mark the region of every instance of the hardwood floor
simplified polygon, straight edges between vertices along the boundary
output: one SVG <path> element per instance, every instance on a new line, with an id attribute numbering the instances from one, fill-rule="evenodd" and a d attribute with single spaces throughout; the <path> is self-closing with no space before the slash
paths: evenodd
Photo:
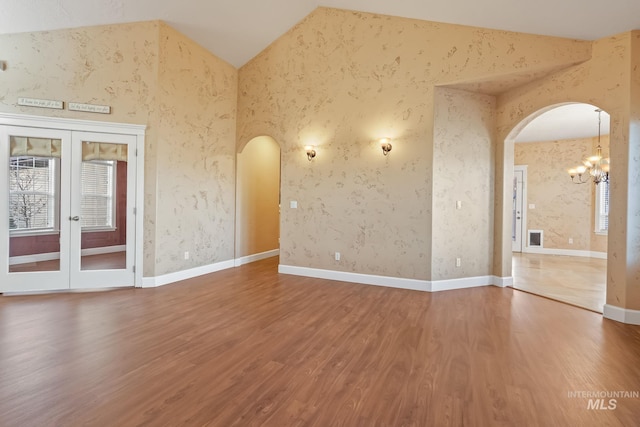
<path id="1" fill-rule="evenodd" d="M 427 293 L 276 274 L 277 257 L 156 289 L 129 289 L 98 293 L 0 297 L 0 426 L 29 426 L 451 426 L 633 426 L 640 420 L 640 398 L 618 398 L 615 410 L 588 410 L 588 398 L 570 396 L 571 392 L 640 391 L 640 328 L 603 319 L 601 315 L 507 288 L 490 287 Z"/>
<path id="2" fill-rule="evenodd" d="M 81 270 L 87 270 L 122 269 L 126 268 L 126 251 L 95 255 L 86 255 L 81 257 Z M 28 263 L 9 265 L 9 272 L 13 272 L 60 271 L 60 260 L 54 260 Z"/>
<path id="3" fill-rule="evenodd" d="M 126 269 L 126 254 L 125 250 L 120 252 L 96 255 L 86 255 L 81 257 L 81 270 L 98 270 L 121 269 Z"/>
<path id="4" fill-rule="evenodd" d="M 514 288 L 598 312 L 602 313 L 606 298 L 606 260 L 593 258 L 519 253 L 513 253 L 513 268 Z"/>
<path id="5" fill-rule="evenodd" d="M 60 259 L 55 260 L 41 261 L 9 265 L 9 273 L 28 272 L 41 272 L 60 271 Z"/>

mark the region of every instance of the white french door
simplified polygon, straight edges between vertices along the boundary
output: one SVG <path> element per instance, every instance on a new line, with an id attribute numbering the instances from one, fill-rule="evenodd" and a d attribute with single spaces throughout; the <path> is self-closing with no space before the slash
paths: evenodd
<path id="1" fill-rule="evenodd" d="M 526 198 L 525 194 L 526 176 L 526 166 L 517 166 L 514 168 L 513 191 L 512 227 L 512 252 L 523 252 L 523 238 L 525 223 L 525 218 L 526 212 L 525 208 Z"/>
<path id="2" fill-rule="evenodd" d="M 70 169 L 67 164 L 70 157 L 71 135 L 70 131 L 2 126 L 0 130 L 0 220 L 2 241 L 0 245 L 1 278 L 0 291 L 23 291 L 69 289 L 70 251 L 70 222 L 63 219 L 70 217 L 70 192 L 60 190 L 69 188 L 71 182 Z M 40 147 L 38 154 L 27 155 L 29 140 L 40 143 L 48 149 Z"/>
<path id="3" fill-rule="evenodd" d="M 135 135 L 0 125 L 0 258 L 0 292 L 19 292 L 135 286 L 136 222 L 135 216 L 137 163 L 135 158 L 137 139 Z"/>

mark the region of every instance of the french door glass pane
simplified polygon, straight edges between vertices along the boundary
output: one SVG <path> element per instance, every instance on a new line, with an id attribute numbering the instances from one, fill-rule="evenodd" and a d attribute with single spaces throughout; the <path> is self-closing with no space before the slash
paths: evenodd
<path id="1" fill-rule="evenodd" d="M 60 271 L 60 167 L 61 163 L 60 150 L 61 140 L 15 136 L 10 136 L 9 176 L 9 199 L 7 204 L 9 211 L 9 273 L 40 271 Z"/>
<path id="2" fill-rule="evenodd" d="M 127 163 L 127 145 L 98 142 L 83 141 L 83 150 L 81 174 L 81 209 L 80 222 L 82 227 L 81 240 L 81 270 L 126 269 Z"/>

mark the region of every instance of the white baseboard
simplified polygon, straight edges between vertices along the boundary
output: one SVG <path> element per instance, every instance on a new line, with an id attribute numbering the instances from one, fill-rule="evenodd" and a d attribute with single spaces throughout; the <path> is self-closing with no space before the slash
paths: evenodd
<path id="1" fill-rule="evenodd" d="M 143 277 L 142 288 L 148 288 L 157 287 L 183 280 L 246 264 L 279 255 L 279 249 L 273 250 L 236 259 L 176 272 L 160 276 L 150 277 Z M 9 261 L 9 265 L 13 265 L 56 260 L 60 258 L 60 252 L 39 254 L 25 256 L 11 257 Z M 126 251 L 125 245 L 96 248 L 82 249 L 82 256 L 87 256 L 119 252 Z"/>
<path id="2" fill-rule="evenodd" d="M 15 265 L 40 262 L 55 260 L 60 259 L 60 252 L 53 252 L 51 253 L 46 253 L 29 255 L 10 257 L 9 261 L 9 265 Z M 81 256 L 88 256 L 126 251 L 126 245 L 119 245 L 117 246 L 112 246 L 95 248 L 85 249 L 81 250 Z"/>
<path id="3" fill-rule="evenodd" d="M 427 291 L 431 291 L 431 282 L 423 280 L 401 278 L 386 276 L 372 275 L 337 271 L 284 265 L 279 265 L 278 269 L 278 273 L 300 276 L 317 278 L 370 285 L 416 290 Z"/>
<path id="4" fill-rule="evenodd" d="M 274 257 L 279 255 L 279 249 L 275 249 L 268 251 L 264 252 L 243 257 L 235 259 L 234 266 L 237 267 L 250 263 L 269 258 Z"/>
<path id="5" fill-rule="evenodd" d="M 279 249 L 273 250 L 236 259 L 221 262 L 181 271 L 153 277 L 143 277 L 142 288 L 149 288 L 158 287 L 177 282 L 231 268 L 240 266 L 267 258 L 274 257 L 279 255 Z"/>
<path id="6" fill-rule="evenodd" d="M 450 290 L 471 288 L 484 286 L 493 285 L 493 276 L 479 276 L 475 277 L 470 277 L 462 278 L 431 281 L 431 287 L 430 291 L 434 292 Z"/>
<path id="7" fill-rule="evenodd" d="M 623 323 L 634 325 L 640 325 L 640 310 L 636 310 L 626 309 L 612 305 L 606 304 L 603 310 L 603 317 L 616 321 Z"/>
<path id="8" fill-rule="evenodd" d="M 585 257 L 603 259 L 607 259 L 607 252 L 601 252 L 580 250 L 560 249 L 544 248 L 528 247 L 523 248 L 523 252 L 528 253 L 566 256 Z"/>
<path id="9" fill-rule="evenodd" d="M 432 292 L 468 288 L 492 285 L 503 287 L 512 285 L 513 281 L 511 277 L 500 278 L 495 276 L 482 276 L 456 279 L 432 281 L 394 277 L 364 274 L 320 269 L 283 265 L 279 265 L 278 269 L 278 273 L 309 277 L 362 284 L 396 288 Z"/>
<path id="10" fill-rule="evenodd" d="M 591 258 L 602 259 L 608 259 L 608 256 L 606 252 L 600 252 L 590 251 L 590 256 Z"/>
<path id="11" fill-rule="evenodd" d="M 151 277 L 143 277 L 142 288 L 148 288 L 159 287 L 176 282 L 216 272 L 234 267 L 234 260 L 230 260 L 180 271 L 159 276 Z"/>
<path id="12" fill-rule="evenodd" d="M 510 277 L 504 277 L 492 276 L 493 278 L 493 285 L 499 287 L 503 288 L 508 287 L 513 287 L 513 277 L 509 276 Z"/>

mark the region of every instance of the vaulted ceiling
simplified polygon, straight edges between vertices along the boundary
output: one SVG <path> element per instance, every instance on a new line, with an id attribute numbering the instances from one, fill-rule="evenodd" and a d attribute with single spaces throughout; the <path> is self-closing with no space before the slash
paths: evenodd
<path id="1" fill-rule="evenodd" d="M 186 0 L 3 0 L 0 10 L 0 33 L 14 33 L 160 19 L 168 23 L 232 65 L 240 67 L 318 7 L 331 7 L 435 21 L 579 39 L 592 40 L 634 29 L 640 29 L 640 0 L 611 0 L 607 2 L 595 0 L 459 0 Z M 550 111 L 530 124 L 518 138 L 518 142 L 591 136 L 597 133 L 597 120 L 592 106 L 573 105 Z M 608 115 L 604 121 L 603 134 L 608 133 Z"/>
<path id="2" fill-rule="evenodd" d="M 164 20 L 221 58 L 238 67 L 245 63 L 316 8 L 320 6 L 340 8 L 420 19 L 555 36 L 591 40 L 634 29 L 640 29 L 640 1 L 635 0 L 499 0 L 244 0 L 3 0 L 0 9 L 0 33 L 14 33 L 158 19 Z"/>

